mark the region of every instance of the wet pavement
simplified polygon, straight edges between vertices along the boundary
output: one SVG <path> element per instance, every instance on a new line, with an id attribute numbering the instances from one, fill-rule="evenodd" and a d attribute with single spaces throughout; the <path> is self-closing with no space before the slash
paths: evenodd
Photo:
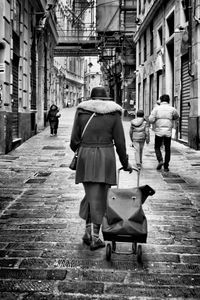
<path id="1" fill-rule="evenodd" d="M 81 238 L 84 231 L 84 223 L 78 216 L 79 203 L 83 195 L 82 185 L 74 185 L 74 172 L 67 168 L 73 155 L 69 147 L 70 136 L 75 108 L 63 109 L 57 137 L 50 137 L 48 128 L 30 139 L 13 151 L 0 157 L 0 300 L 16 300 L 48 299 L 46 300 L 81 299 L 86 300 L 93 299 L 125 300 L 140 299 L 200 299 L 200 151 L 196 151 L 176 142 L 172 142 L 172 155 L 169 174 L 156 170 L 156 161 L 153 146 L 153 132 L 151 138 L 151 143 L 145 146 L 143 165 L 140 178 L 140 185 L 147 184 L 157 191 L 152 197 L 148 197 L 143 207 L 148 223 L 148 236 L 147 243 L 142 245 L 142 263 L 137 262 L 137 255 L 112 254 L 111 261 L 106 261 L 106 248 L 91 252 L 87 246 L 82 244 Z M 121 187 L 136 186 L 136 174 L 130 174 L 122 172 L 120 180 Z M 127 139 L 127 150 L 134 165 L 134 155 L 128 135 L 129 122 L 123 121 L 124 127 Z M 131 253 L 132 245 L 128 243 L 117 243 L 117 250 Z M 118 160 L 117 165 L 121 167 Z"/>

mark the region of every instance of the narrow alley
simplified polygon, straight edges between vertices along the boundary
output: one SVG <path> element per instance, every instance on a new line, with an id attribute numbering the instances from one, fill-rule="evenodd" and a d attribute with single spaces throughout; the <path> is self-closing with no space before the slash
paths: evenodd
<path id="1" fill-rule="evenodd" d="M 152 197 L 148 197 L 143 207 L 148 223 L 148 234 L 147 243 L 142 245 L 142 263 L 138 263 L 135 255 L 113 254 L 111 261 L 107 261 L 105 248 L 91 252 L 87 246 L 82 244 L 82 237 L 84 230 L 84 222 L 78 216 L 79 204 L 83 194 L 82 185 L 74 185 L 74 172 L 67 168 L 73 156 L 69 146 L 70 136 L 75 108 L 66 108 L 61 111 L 61 117 L 57 137 L 50 137 L 49 127 L 29 139 L 16 149 L 0 157 L 0 300 L 7 300 L 58 300 L 65 299 L 100 300 L 167 299 L 200 299 L 200 152 L 173 141 L 172 146 L 172 155 L 169 174 L 156 170 L 156 161 L 154 151 L 154 135 L 152 131 L 150 144 L 145 146 L 143 169 L 141 170 L 140 185 L 147 184 L 157 191 Z M 121 176 L 121 186 L 136 186 L 136 175 L 126 173 Z M 128 133 L 130 122 L 123 122 L 126 135 L 127 149 L 132 164 L 134 164 L 134 153 L 131 147 Z M 117 248 L 121 251 L 130 251 L 131 245 L 127 243 L 117 243 Z"/>

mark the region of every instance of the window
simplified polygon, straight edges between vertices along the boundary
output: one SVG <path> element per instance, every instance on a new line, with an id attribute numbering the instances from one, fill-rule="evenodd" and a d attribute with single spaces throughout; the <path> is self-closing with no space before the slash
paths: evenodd
<path id="1" fill-rule="evenodd" d="M 20 33 L 20 12 L 21 8 L 20 7 L 20 3 L 16 0 L 13 3 L 14 8 L 13 11 L 13 29 L 18 36 Z"/>
<path id="2" fill-rule="evenodd" d="M 157 100 L 159 100 L 159 99 L 162 94 L 162 70 L 159 70 L 157 73 Z"/>
<path id="3" fill-rule="evenodd" d="M 141 106 L 140 104 L 141 90 L 141 83 L 138 83 L 138 108 L 142 107 Z"/>
<path id="4" fill-rule="evenodd" d="M 153 107 L 153 95 L 154 79 L 154 74 L 151 74 L 149 78 L 149 115 Z"/>
<path id="5" fill-rule="evenodd" d="M 138 47 L 139 47 L 138 54 L 139 65 L 141 65 L 141 40 L 139 40 Z"/>
<path id="6" fill-rule="evenodd" d="M 168 34 L 169 38 L 174 32 L 174 12 L 167 18 L 167 22 Z"/>
<path id="7" fill-rule="evenodd" d="M 146 30 L 144 33 L 144 37 L 143 35 L 144 39 L 144 61 L 146 61 L 147 57 L 147 45 L 146 34 Z"/>
<path id="8" fill-rule="evenodd" d="M 137 1 L 139 2 L 138 7 L 138 11 L 140 15 L 141 12 L 141 0 Z"/>
<path id="9" fill-rule="evenodd" d="M 151 23 L 150 26 L 150 55 L 152 55 L 153 54 L 154 46 L 153 31 L 153 23 Z"/>
<path id="10" fill-rule="evenodd" d="M 162 46 L 163 44 L 163 29 L 161 26 L 158 30 L 158 47 Z"/>
<path id="11" fill-rule="evenodd" d="M 125 26 L 125 30 L 130 31 L 131 31 L 133 26 L 133 22 L 135 22 L 137 15 L 137 4 L 135 0 L 128 0 L 124 1 L 125 8 L 126 7 L 131 7 L 134 9 L 131 11 L 125 11 L 124 14 L 124 18 L 123 22 L 126 24 L 124 24 Z"/>
<path id="12" fill-rule="evenodd" d="M 147 92 L 146 88 L 147 86 L 147 80 L 146 77 L 143 81 L 143 109 L 146 115 L 147 108 L 146 110 L 147 94 L 146 96 Z"/>
<path id="13" fill-rule="evenodd" d="M 189 21 L 189 0 L 183 0 L 181 1 L 184 12 L 185 20 L 186 22 Z"/>

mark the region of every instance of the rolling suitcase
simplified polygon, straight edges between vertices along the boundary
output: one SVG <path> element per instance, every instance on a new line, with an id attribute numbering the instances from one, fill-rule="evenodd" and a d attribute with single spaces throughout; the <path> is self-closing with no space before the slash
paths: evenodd
<path id="1" fill-rule="evenodd" d="M 118 184 L 116 188 L 111 188 L 109 191 L 107 201 L 107 207 L 105 215 L 103 219 L 102 226 L 102 231 L 104 240 L 112 242 L 112 247 L 110 243 L 107 243 L 106 250 L 106 256 L 107 260 L 111 260 L 111 253 L 113 252 L 117 253 L 116 250 L 116 242 L 127 242 L 132 243 L 132 250 L 131 254 L 137 254 L 137 260 L 141 262 L 142 256 L 142 248 L 140 244 L 137 248 L 137 243 L 146 243 L 147 237 L 147 220 L 143 210 L 142 205 L 145 201 L 147 197 L 153 195 L 155 192 L 149 185 L 139 186 L 139 181 L 140 171 L 134 167 L 133 170 L 137 172 L 137 187 L 131 188 L 119 188 L 119 178 L 120 172 L 122 168 L 118 169 Z"/>

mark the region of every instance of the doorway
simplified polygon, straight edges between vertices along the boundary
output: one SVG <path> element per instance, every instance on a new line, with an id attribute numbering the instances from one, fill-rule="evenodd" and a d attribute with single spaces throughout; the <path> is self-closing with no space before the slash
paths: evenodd
<path id="1" fill-rule="evenodd" d="M 171 101 L 172 106 L 174 106 L 174 40 L 173 38 L 167 43 L 166 60 L 166 93 L 169 94 Z"/>

